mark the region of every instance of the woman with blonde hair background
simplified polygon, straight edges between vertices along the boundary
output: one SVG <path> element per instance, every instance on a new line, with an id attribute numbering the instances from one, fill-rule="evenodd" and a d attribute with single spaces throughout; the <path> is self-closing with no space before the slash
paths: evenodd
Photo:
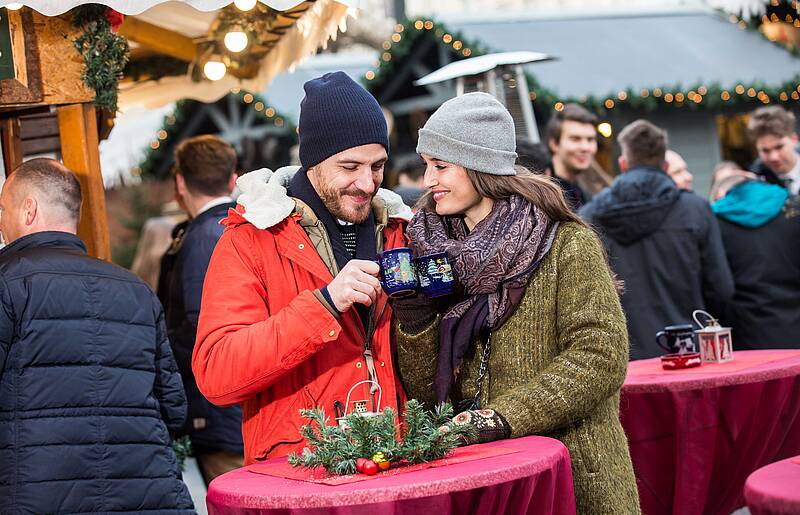
<path id="1" fill-rule="evenodd" d="M 559 188 L 548 178 L 515 166 L 515 132 L 511 115 L 496 99 L 484 93 L 471 93 L 443 103 L 420 131 L 417 151 L 426 162 L 425 185 L 432 191 L 421 200 L 421 208 L 406 230 L 417 255 L 447 251 L 459 282 L 459 292 L 437 309 L 423 296 L 393 301 L 399 325 L 397 333 L 399 365 L 408 396 L 432 404 L 450 399 L 460 412 L 455 422 L 475 425 L 478 442 L 531 435 L 544 435 L 560 439 L 570 449 L 578 513 L 627 514 L 639 512 L 637 491 L 626 439 L 619 421 L 619 392 L 627 370 L 628 348 L 626 325 L 615 286 L 600 243 L 594 233 L 569 209 Z"/>

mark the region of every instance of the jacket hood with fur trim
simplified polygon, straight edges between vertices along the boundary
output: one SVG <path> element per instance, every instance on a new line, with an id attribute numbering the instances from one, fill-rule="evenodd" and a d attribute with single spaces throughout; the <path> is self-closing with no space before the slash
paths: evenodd
<path id="1" fill-rule="evenodd" d="M 302 167 L 296 166 L 286 166 L 273 171 L 267 168 L 258 169 L 243 175 L 237 179 L 236 184 L 241 193 L 237 201 L 244 208 L 244 212 L 237 212 L 240 216 L 259 229 L 265 229 L 276 225 L 288 217 L 296 208 L 296 201 L 288 194 L 287 187 L 294 174 Z M 383 200 L 388 210 L 388 217 L 410 221 L 413 216 L 411 209 L 403 203 L 402 199 L 397 193 L 380 187 L 376 196 Z"/>

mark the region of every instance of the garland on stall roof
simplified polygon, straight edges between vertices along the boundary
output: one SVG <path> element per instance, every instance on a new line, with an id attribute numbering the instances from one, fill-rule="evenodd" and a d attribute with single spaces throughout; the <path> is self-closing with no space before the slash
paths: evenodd
<path id="1" fill-rule="evenodd" d="M 117 109 L 118 89 L 123 70 L 129 58 L 129 47 L 126 39 L 115 33 L 122 21 L 123 15 L 105 6 L 96 4 L 87 4 L 76 8 L 72 11 L 73 17 L 73 25 L 83 30 L 83 33 L 74 40 L 74 45 L 84 58 L 85 67 L 81 78 L 95 93 L 94 104 L 115 114 Z"/>
<path id="2" fill-rule="evenodd" d="M 666 107 L 684 108 L 692 110 L 705 109 L 715 109 L 732 106 L 749 108 L 771 103 L 795 103 L 800 100 L 800 74 L 780 85 L 771 87 L 759 82 L 752 83 L 742 82 L 726 88 L 718 84 L 695 84 L 691 87 L 683 87 L 679 84 L 641 89 L 629 88 L 606 95 L 575 97 L 558 95 L 556 91 L 542 86 L 533 74 L 526 72 L 531 100 L 559 110 L 563 109 L 566 103 L 577 103 L 597 113 L 607 113 L 620 105 L 650 111 Z M 454 61 L 486 54 L 492 51 L 479 42 L 464 38 L 461 33 L 450 31 L 442 23 L 426 18 L 408 19 L 396 25 L 390 39 L 383 43 L 383 51 L 374 69 L 366 72 L 363 82 L 368 90 L 375 95 L 388 79 L 396 75 L 400 63 L 413 52 L 420 38 L 433 36 L 439 45 L 444 46 Z"/>
<path id="3" fill-rule="evenodd" d="M 191 115 L 193 108 L 201 103 L 194 100 L 185 99 L 177 102 L 174 111 L 165 117 L 161 129 L 157 131 L 143 159 L 133 170 L 134 176 L 143 176 L 156 177 L 156 167 L 165 157 L 163 153 L 169 142 L 182 133 L 187 117 Z M 236 89 L 229 94 L 236 96 L 241 103 L 249 105 L 263 116 L 263 123 L 270 123 L 279 128 L 286 127 L 287 133 L 295 134 L 295 128 L 291 121 L 271 106 L 267 102 L 261 95 L 254 94 Z M 194 136 L 190 134 L 186 137 Z"/>

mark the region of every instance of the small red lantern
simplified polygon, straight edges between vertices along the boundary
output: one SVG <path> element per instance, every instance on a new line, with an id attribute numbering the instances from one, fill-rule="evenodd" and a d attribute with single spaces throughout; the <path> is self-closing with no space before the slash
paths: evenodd
<path id="1" fill-rule="evenodd" d="M 732 339 L 732 333 L 730 328 L 721 326 L 718 321 L 708 313 L 702 310 L 696 310 L 693 314 L 695 322 L 702 328 L 695 331 L 697 338 L 697 342 L 700 348 L 701 359 L 703 363 L 721 363 L 733 360 Z M 706 316 L 706 324 L 701 324 L 697 317 L 698 313 Z"/>

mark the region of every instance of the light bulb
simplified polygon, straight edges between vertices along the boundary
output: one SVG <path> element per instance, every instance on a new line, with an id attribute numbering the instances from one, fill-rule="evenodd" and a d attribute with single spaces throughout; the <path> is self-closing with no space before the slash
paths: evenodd
<path id="1" fill-rule="evenodd" d="M 248 39 L 246 33 L 241 31 L 232 31 L 225 34 L 224 39 L 224 43 L 226 48 L 230 51 L 236 53 L 240 52 L 246 48 L 248 44 Z"/>
<path id="2" fill-rule="evenodd" d="M 234 4 L 239 10 L 244 11 L 248 11 L 254 8 L 258 0 L 234 0 Z"/>
<path id="3" fill-rule="evenodd" d="M 222 61 L 211 59 L 205 63 L 203 69 L 204 74 L 209 80 L 216 81 L 222 79 L 226 74 L 227 70 L 226 66 Z"/>
<path id="4" fill-rule="evenodd" d="M 598 132 L 603 136 L 608 139 L 612 134 L 612 127 L 610 123 L 606 122 L 601 122 L 597 127 Z"/>
<path id="5" fill-rule="evenodd" d="M 9 10 L 18 10 L 22 8 L 24 4 L 20 3 L 10 3 L 4 6 L 4 7 L 8 9 Z"/>

